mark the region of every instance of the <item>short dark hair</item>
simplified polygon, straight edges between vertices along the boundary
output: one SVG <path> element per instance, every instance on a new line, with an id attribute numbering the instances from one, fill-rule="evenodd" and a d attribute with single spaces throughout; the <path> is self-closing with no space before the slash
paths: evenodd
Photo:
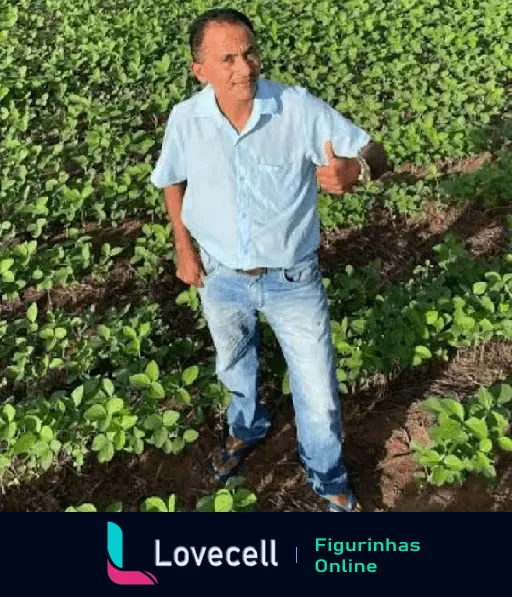
<path id="1" fill-rule="evenodd" d="M 200 62 L 201 49 L 207 25 L 212 22 L 223 23 L 239 24 L 247 26 L 254 35 L 255 29 L 250 19 L 242 13 L 234 9 L 225 8 L 223 9 L 211 9 L 206 11 L 196 18 L 191 26 L 189 36 L 189 41 L 192 57 L 195 62 Z"/>

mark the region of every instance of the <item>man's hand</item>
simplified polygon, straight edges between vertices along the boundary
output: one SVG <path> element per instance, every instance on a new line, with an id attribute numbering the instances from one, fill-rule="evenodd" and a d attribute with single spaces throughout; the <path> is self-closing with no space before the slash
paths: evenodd
<path id="1" fill-rule="evenodd" d="M 357 182 L 360 171 L 360 166 L 357 160 L 353 158 L 349 158 L 337 157 L 334 153 L 332 142 L 330 141 L 325 143 L 324 147 L 328 162 L 327 166 L 320 166 L 316 168 L 317 175 L 317 179 L 323 192 L 334 194 L 342 194 L 345 192 L 350 191 Z"/>
<path id="2" fill-rule="evenodd" d="M 199 255 L 193 246 L 191 246 L 177 251 L 177 261 L 176 276 L 186 284 L 201 287 L 203 286 L 203 276 L 205 275 Z"/>

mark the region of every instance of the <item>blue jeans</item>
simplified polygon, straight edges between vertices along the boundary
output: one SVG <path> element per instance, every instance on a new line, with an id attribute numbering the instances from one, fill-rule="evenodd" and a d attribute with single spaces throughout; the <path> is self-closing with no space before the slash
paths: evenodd
<path id="1" fill-rule="evenodd" d="M 300 458 L 306 469 L 309 483 L 318 495 L 325 497 L 348 492 L 347 472 L 342 459 L 342 428 L 339 391 L 331 337 L 327 298 L 315 254 L 290 268 L 270 271 L 258 277 L 236 272 L 224 266 L 202 249 L 201 257 L 206 274 L 203 287 L 199 289 L 204 314 L 216 351 L 216 372 L 219 379 L 231 393 L 232 398 L 227 413 L 227 422 L 232 436 L 249 443 L 262 439 L 270 426 L 270 414 L 261 403 L 257 394 L 259 333 L 257 315 L 258 311 L 264 315 L 279 343 L 289 370 Z"/>

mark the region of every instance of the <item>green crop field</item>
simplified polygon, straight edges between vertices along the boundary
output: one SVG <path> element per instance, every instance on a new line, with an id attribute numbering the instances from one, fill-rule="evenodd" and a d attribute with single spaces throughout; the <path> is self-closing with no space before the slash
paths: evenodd
<path id="1" fill-rule="evenodd" d="M 149 183 L 171 107 L 200 89 L 190 70 L 188 28 L 194 16 L 215 5 L 205 0 L 0 0 L 0 511 L 318 511 L 318 500 L 304 482 L 297 455 L 288 375 L 276 341 L 263 320 L 262 395 L 275 416 L 275 427 L 266 444 L 248 460 L 244 474 L 225 487 L 216 487 L 204 466 L 221 427 L 230 396 L 214 375 L 214 353 L 196 290 L 182 285 L 175 275 L 173 238 L 162 194 Z M 329 300 L 346 434 L 345 455 L 364 509 L 374 511 L 511 510 L 512 438 L 512 161 L 511 157 L 512 5 L 508 0 L 266 1 L 232 2 L 253 20 L 262 53 L 262 76 L 307 88 L 371 133 L 386 149 L 394 172 L 342 197 L 320 193 L 319 208 L 323 229 L 320 259 Z"/>

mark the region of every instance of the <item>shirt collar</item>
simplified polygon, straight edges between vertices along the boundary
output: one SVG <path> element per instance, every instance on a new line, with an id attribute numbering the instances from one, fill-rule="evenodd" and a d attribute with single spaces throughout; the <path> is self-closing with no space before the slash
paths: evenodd
<path id="1" fill-rule="evenodd" d="M 200 117 L 212 118 L 216 119 L 218 124 L 220 124 L 222 115 L 216 103 L 214 89 L 209 83 L 198 95 L 194 111 L 195 116 Z M 253 111 L 259 114 L 271 114 L 277 112 L 278 104 L 266 80 L 260 77 L 257 82 L 256 91 L 254 101 Z"/>

